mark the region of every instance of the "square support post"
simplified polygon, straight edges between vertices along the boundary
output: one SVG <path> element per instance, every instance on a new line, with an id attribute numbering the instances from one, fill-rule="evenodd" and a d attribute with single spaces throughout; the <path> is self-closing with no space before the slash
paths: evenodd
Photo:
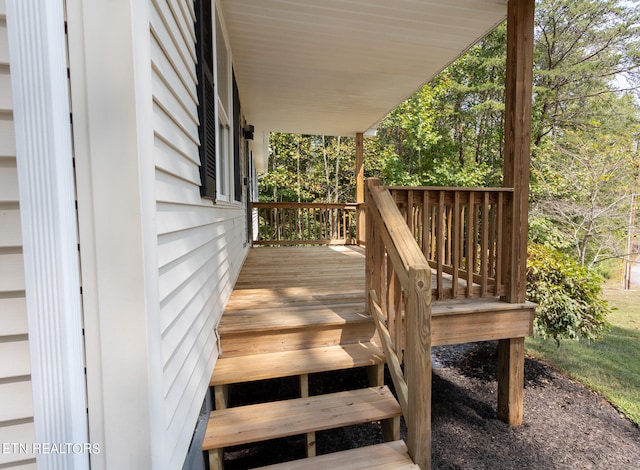
<path id="1" fill-rule="evenodd" d="M 356 201 L 357 205 L 356 212 L 356 241 L 357 245 L 362 245 L 366 243 L 366 218 L 364 205 L 365 199 L 364 159 L 363 138 L 363 133 L 356 133 L 356 165 L 355 169 L 356 181 Z"/>
<path id="2" fill-rule="evenodd" d="M 505 138 L 504 187 L 513 188 L 513 196 L 505 212 L 504 227 L 505 231 L 503 252 L 505 256 L 502 270 L 507 288 L 505 301 L 512 303 L 523 303 L 526 299 L 526 270 L 528 227 L 528 208 L 530 164 L 534 29 L 534 14 L 535 0 L 509 0 L 507 15 L 507 48 L 505 98 Z M 498 417 L 512 426 L 520 425 L 523 420 L 524 354 L 524 338 L 512 338 L 499 341 L 498 350 Z"/>
<path id="3" fill-rule="evenodd" d="M 524 356 L 524 338 L 513 338 L 499 341 L 498 348 L 498 418 L 512 426 L 518 426 L 522 424 L 523 418 Z"/>
<path id="4" fill-rule="evenodd" d="M 507 286 L 506 301 L 513 303 L 521 303 L 525 301 L 526 287 L 526 268 L 528 225 L 528 201 L 529 193 L 532 97 L 534 28 L 534 0 L 510 0 L 508 4 L 507 29 L 507 49 L 505 95 L 505 150 L 503 187 L 513 188 L 513 196 L 505 212 L 504 258 L 503 272 Z"/>

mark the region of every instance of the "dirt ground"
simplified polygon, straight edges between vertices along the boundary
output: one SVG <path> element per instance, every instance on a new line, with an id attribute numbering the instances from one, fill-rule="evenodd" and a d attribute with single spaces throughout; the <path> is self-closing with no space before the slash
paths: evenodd
<path id="1" fill-rule="evenodd" d="M 525 364 L 525 409 L 523 426 L 512 428 L 497 419 L 496 342 L 483 342 L 474 344 L 433 348 L 434 366 L 432 397 L 432 469 L 640 469 L 640 430 L 614 408 L 603 398 L 538 361 L 527 358 Z M 229 449 L 226 470 L 243 469 L 304 457 L 304 440 L 298 436 L 255 445 Z M 383 442 L 382 433 L 377 423 L 316 433 L 317 450 L 320 454 Z M 236 405 L 270 399 L 294 397 L 299 393 L 294 379 L 256 383 L 236 388 L 232 396 Z M 362 370 L 318 375 L 311 376 L 310 389 L 316 394 L 366 386 L 366 376 Z M 406 440 L 406 429 L 403 422 L 402 433 Z"/>

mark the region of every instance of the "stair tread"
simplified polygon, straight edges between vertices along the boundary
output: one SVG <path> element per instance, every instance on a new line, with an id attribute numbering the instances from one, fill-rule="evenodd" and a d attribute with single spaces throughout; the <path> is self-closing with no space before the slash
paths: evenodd
<path id="1" fill-rule="evenodd" d="M 384 353 L 379 345 L 369 342 L 358 343 L 297 350 L 283 351 L 250 355 L 227 357 L 222 356 L 217 360 L 210 384 L 219 385 L 254 381 L 266 379 L 337 370 L 381 364 L 385 362 Z"/>
<path id="2" fill-rule="evenodd" d="M 308 470 L 323 470 L 327 469 L 354 470 L 400 470 L 419 469 L 409 456 L 406 445 L 403 441 L 395 441 L 386 443 L 343 451 L 310 458 L 262 467 L 253 470 L 297 470 L 301 468 Z"/>
<path id="3" fill-rule="evenodd" d="M 257 404 L 219 410 L 211 412 L 203 444 L 203 450 L 208 450 L 324 430 L 401 416 L 400 406 L 386 385 L 381 386 L 282 401 Z"/>
<path id="4" fill-rule="evenodd" d="M 372 321 L 371 317 L 364 313 L 364 302 L 344 302 L 328 304 L 281 307 L 252 308 L 245 310 L 226 311 L 219 324 L 218 331 L 222 336 L 232 334 L 246 334 L 274 330 L 305 328 L 317 326 L 337 326 L 351 323 Z"/>

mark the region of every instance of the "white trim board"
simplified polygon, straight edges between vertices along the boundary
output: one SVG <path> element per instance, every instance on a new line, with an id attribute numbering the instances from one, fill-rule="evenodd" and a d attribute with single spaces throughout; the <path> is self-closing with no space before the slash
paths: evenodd
<path id="1" fill-rule="evenodd" d="M 33 391 L 35 442 L 50 443 L 88 443 L 83 353 L 82 322 L 75 205 L 73 165 L 64 25 L 64 5 L 62 0 L 8 0 L 6 4 L 13 97 L 17 163 L 25 271 L 25 283 Z M 35 456 L 39 469 L 89 469 L 88 454 L 74 452 L 62 455 L 40 453 Z"/>

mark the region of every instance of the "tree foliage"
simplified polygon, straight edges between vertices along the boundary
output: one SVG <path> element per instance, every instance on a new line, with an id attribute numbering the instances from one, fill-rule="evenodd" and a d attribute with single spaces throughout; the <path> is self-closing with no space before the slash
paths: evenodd
<path id="1" fill-rule="evenodd" d="M 566 130 L 562 139 L 549 140 L 544 152 L 540 152 L 535 161 L 533 171 L 537 182 L 534 188 L 534 201 L 531 208 L 533 214 L 548 221 L 558 236 L 558 242 L 555 246 L 575 255 L 581 264 L 592 266 L 604 257 L 624 256 L 626 232 L 630 207 L 630 195 L 634 190 L 634 178 L 636 159 L 633 140 L 627 135 L 595 130 L 589 132 Z"/>
<path id="2" fill-rule="evenodd" d="M 353 202 L 355 195 L 355 142 L 351 138 L 327 136 L 317 136 L 277 133 L 272 133 L 270 137 L 269 150 L 268 172 L 259 179 L 259 196 L 261 201 L 288 202 Z"/>
<path id="3" fill-rule="evenodd" d="M 591 128 L 619 119 L 614 110 L 602 104 L 610 95 L 635 90 L 640 83 L 640 11 L 637 1 L 629 2 L 618 0 L 539 0 L 537 4 L 535 53 L 534 110 L 533 142 L 535 146 L 541 145 L 545 136 L 562 137 L 562 130 L 569 128 Z M 619 86 L 622 76 L 627 85 L 625 90 Z"/>

